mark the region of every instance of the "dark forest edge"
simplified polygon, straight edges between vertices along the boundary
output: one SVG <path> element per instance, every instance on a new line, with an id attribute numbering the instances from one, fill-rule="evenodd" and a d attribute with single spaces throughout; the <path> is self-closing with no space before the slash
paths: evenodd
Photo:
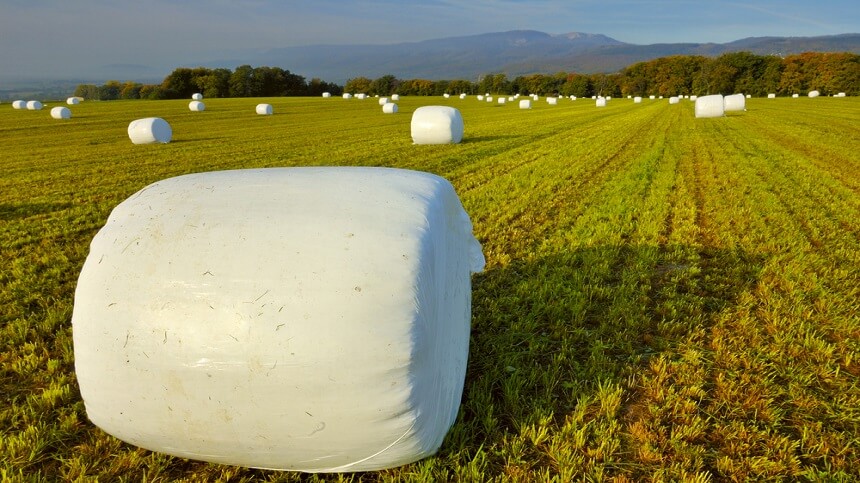
<path id="1" fill-rule="evenodd" d="M 743 93 L 760 97 L 771 93 L 783 96 L 815 90 L 826 96 L 842 92 L 853 96 L 860 95 L 860 55 L 849 53 L 806 53 L 784 57 L 758 55 L 747 52 L 734 52 L 711 58 L 700 56 L 669 56 L 634 64 L 614 74 L 590 74 L 568 73 L 522 75 L 510 80 L 504 72 L 484 75 L 476 82 L 460 80 L 399 79 L 393 75 L 385 75 L 376 79 L 357 77 L 350 79 L 342 86 L 315 78 L 307 81 L 304 77 L 278 67 L 241 65 L 233 71 L 225 68 L 177 68 L 159 84 L 110 81 L 101 86 L 80 83 L 73 95 L 92 100 L 137 99 L 183 99 L 200 92 L 205 98 L 244 97 L 321 96 L 324 91 L 336 96 L 344 92 L 374 95 L 425 95 L 494 93 L 499 94 L 530 94 L 587 97 L 595 95 L 612 96 L 641 95 L 695 95 Z"/>

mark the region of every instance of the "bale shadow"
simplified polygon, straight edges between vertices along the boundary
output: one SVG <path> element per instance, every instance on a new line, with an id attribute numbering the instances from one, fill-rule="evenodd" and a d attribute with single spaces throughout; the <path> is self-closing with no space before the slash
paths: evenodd
<path id="1" fill-rule="evenodd" d="M 596 394 L 599 384 L 613 383 L 623 385 L 632 372 L 644 370 L 650 358 L 676 346 L 695 330 L 711 328 L 719 314 L 736 306 L 739 295 L 755 286 L 766 259 L 738 250 L 684 246 L 609 246 L 570 251 L 530 261 L 519 261 L 474 276 L 470 351 L 462 404 L 457 423 L 439 454 L 503 445 L 503 441 L 519 434 L 524 426 L 549 417 L 558 428 L 583 396 Z"/>
<path id="2" fill-rule="evenodd" d="M 22 203 L 18 204 L 8 203 L 0 203 L 0 221 L 11 221 L 49 213 L 66 209 L 72 207 L 72 203 Z"/>

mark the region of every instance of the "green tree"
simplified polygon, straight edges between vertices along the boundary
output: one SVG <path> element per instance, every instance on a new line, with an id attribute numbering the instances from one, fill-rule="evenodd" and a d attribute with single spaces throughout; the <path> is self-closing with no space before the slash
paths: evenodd
<path id="1" fill-rule="evenodd" d="M 344 87 L 345 92 L 354 93 L 368 93 L 370 90 L 371 80 L 365 77 L 355 77 L 357 78 L 348 79 Z"/>
<path id="2" fill-rule="evenodd" d="M 254 70 L 251 66 L 246 64 L 236 68 L 230 76 L 228 83 L 229 93 L 229 97 L 250 97 L 252 90 L 252 78 Z"/>

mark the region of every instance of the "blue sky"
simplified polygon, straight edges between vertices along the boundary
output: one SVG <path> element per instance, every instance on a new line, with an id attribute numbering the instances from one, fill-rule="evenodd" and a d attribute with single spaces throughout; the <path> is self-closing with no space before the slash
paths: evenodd
<path id="1" fill-rule="evenodd" d="M 240 56 L 243 52 L 289 46 L 324 43 L 396 43 L 518 29 L 538 30 L 550 33 L 583 32 L 604 34 L 621 41 L 639 44 L 685 42 L 726 42 L 752 36 L 810 36 L 860 32 L 860 7 L 857 0 L 782 1 L 588 0 L 426 0 L 361 0 L 355 1 L 305 0 L 0 0 L 0 75 L 70 77 L 113 64 L 145 65 L 157 70 Z"/>

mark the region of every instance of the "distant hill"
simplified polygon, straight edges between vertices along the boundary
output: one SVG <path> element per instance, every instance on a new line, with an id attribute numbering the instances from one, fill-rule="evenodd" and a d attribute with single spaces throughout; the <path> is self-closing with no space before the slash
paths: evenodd
<path id="1" fill-rule="evenodd" d="M 519 30 L 468 36 L 445 38 L 417 42 L 380 45 L 319 45 L 271 49 L 241 60 L 224 60 L 203 64 L 210 67 L 235 67 L 241 64 L 279 66 L 302 75 L 340 83 L 351 77 L 364 76 L 371 78 L 392 74 L 400 78 L 453 79 L 475 80 L 483 74 L 504 72 L 510 77 L 531 73 L 578 72 L 582 73 L 615 72 L 633 63 L 671 55 L 693 55 L 716 56 L 726 52 L 747 51 L 762 55 L 774 54 L 783 56 L 805 52 L 851 52 L 860 54 L 860 33 L 815 37 L 754 37 L 723 44 L 693 43 L 637 45 L 622 42 L 604 35 L 573 32 L 556 35 L 530 30 Z"/>

